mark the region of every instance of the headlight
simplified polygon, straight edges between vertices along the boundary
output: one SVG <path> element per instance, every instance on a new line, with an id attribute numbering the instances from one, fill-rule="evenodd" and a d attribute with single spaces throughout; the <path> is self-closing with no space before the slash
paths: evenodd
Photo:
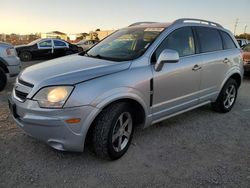
<path id="1" fill-rule="evenodd" d="M 47 87 L 40 90 L 32 99 L 38 101 L 40 107 L 43 108 L 62 108 L 72 91 L 74 87 L 72 86 L 56 86 L 52 87 Z"/>

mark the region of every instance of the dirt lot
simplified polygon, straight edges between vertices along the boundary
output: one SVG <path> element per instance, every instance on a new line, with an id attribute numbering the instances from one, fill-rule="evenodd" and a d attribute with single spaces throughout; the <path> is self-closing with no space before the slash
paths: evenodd
<path id="1" fill-rule="evenodd" d="M 83 153 L 78 153 L 60 152 L 52 149 L 48 146 L 25 135 L 20 129 L 16 127 L 9 113 L 7 105 L 7 99 L 10 94 L 12 88 L 12 84 L 15 79 L 11 79 L 6 91 L 0 93 L 0 187 L 85 187 L 230 187 L 234 188 L 239 187 L 250 187 L 250 75 L 244 79 L 244 81 L 239 92 L 237 103 L 231 112 L 226 114 L 219 114 L 212 111 L 209 105 L 178 116 L 151 127 L 144 130 L 137 130 L 130 148 L 125 156 L 119 160 L 112 162 L 99 159 L 88 150 Z M 29 63 L 23 63 L 25 67 L 38 61 Z"/>

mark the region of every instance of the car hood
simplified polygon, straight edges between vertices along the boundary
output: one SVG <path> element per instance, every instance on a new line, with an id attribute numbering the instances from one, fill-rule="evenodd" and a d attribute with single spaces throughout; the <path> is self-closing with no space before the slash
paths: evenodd
<path id="1" fill-rule="evenodd" d="M 25 44 L 23 45 L 15 45 L 14 48 L 16 49 L 25 48 L 30 46 L 32 45 Z"/>
<path id="2" fill-rule="evenodd" d="M 72 55 L 60 58 L 40 63 L 27 68 L 22 72 L 20 74 L 18 78 L 33 85 L 40 88 L 45 86 L 54 85 L 71 85 L 79 83 L 88 80 L 98 77 L 114 73 L 128 69 L 130 67 L 131 61 L 121 62 L 116 62 L 99 59 L 92 58 L 78 55 Z"/>

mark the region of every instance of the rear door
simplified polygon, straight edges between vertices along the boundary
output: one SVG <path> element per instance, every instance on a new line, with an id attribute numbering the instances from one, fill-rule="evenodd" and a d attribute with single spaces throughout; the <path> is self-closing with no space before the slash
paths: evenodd
<path id="1" fill-rule="evenodd" d="M 225 78 L 228 71 L 231 65 L 234 60 L 235 56 L 234 50 L 235 46 L 234 42 L 230 47 L 230 43 L 226 50 L 223 40 L 223 38 L 230 36 L 224 36 L 224 34 L 229 35 L 226 33 L 221 33 L 221 31 L 215 28 L 205 27 L 195 27 L 196 33 L 199 43 L 199 49 L 203 62 L 202 62 L 201 85 L 201 96 L 200 101 L 201 103 L 205 101 L 212 100 L 217 96 L 220 91 L 221 84 Z"/>
<path id="2" fill-rule="evenodd" d="M 59 57 L 67 55 L 66 54 L 66 52 L 68 49 L 69 48 L 67 43 L 63 41 L 59 40 L 53 39 L 54 49 L 53 48 L 54 52 L 53 56 L 55 57 Z"/>

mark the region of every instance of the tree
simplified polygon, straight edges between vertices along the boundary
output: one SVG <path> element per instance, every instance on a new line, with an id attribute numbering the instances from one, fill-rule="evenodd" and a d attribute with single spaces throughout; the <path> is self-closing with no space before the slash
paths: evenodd
<path id="1" fill-rule="evenodd" d="M 238 35 L 234 36 L 237 38 L 247 39 L 250 40 L 250 34 L 246 33 Z"/>

